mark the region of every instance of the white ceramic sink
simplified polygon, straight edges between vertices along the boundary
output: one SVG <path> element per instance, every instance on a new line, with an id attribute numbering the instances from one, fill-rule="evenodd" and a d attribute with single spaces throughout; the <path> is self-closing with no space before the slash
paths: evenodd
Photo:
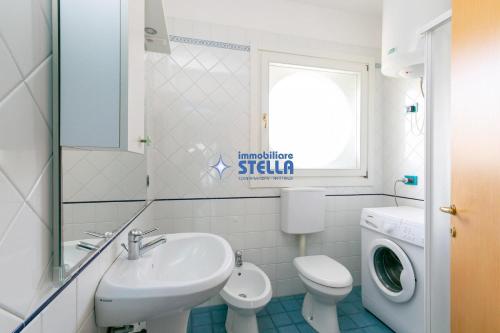
<path id="1" fill-rule="evenodd" d="M 124 325 L 142 321 L 146 321 L 148 333 L 167 332 L 186 332 L 187 319 L 191 308 L 204 302 L 213 296 L 218 294 L 230 276 L 234 265 L 234 256 L 230 245 L 226 240 L 213 234 L 197 233 L 166 234 L 167 243 L 152 250 L 137 260 L 127 260 L 127 253 L 122 253 L 101 280 L 95 296 L 96 318 L 98 326 L 106 327 Z M 150 239 L 144 239 L 145 244 Z"/>

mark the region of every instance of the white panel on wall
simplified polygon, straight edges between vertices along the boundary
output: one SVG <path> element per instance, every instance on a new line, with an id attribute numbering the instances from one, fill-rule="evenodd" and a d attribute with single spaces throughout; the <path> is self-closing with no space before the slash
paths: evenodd
<path id="1" fill-rule="evenodd" d="M 383 116 L 383 169 L 383 193 L 393 195 L 395 179 L 400 179 L 405 175 L 417 175 L 419 180 L 419 185 L 415 186 L 404 185 L 400 183 L 397 184 L 397 195 L 420 199 L 424 199 L 425 135 L 425 103 L 421 93 L 420 79 L 403 79 L 383 78 L 383 100 L 382 104 Z M 415 114 L 406 114 L 405 107 L 417 103 L 420 110 Z"/>

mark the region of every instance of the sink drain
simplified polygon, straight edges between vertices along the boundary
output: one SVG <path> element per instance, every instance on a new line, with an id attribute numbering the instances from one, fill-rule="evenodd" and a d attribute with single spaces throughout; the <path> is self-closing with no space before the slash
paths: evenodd
<path id="1" fill-rule="evenodd" d="M 238 296 L 242 298 L 247 298 L 247 295 L 244 293 L 240 293 Z"/>

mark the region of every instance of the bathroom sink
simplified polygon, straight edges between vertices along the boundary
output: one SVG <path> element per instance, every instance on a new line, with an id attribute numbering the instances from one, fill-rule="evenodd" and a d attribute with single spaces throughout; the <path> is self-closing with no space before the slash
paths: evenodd
<path id="1" fill-rule="evenodd" d="M 122 253 L 102 278 L 95 295 L 96 316 L 97 324 L 102 327 L 119 326 L 137 322 L 146 321 L 148 333 L 165 332 L 185 332 L 189 313 L 191 308 L 204 302 L 219 293 L 230 276 L 234 265 L 234 256 L 230 245 L 226 240 L 216 235 L 201 233 L 181 233 L 164 235 L 167 240 L 166 244 L 157 247 L 137 260 L 127 260 L 127 253 Z"/>

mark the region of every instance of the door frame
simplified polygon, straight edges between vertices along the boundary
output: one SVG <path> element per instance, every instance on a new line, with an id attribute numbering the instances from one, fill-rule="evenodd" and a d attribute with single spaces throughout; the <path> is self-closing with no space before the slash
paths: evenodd
<path id="1" fill-rule="evenodd" d="M 432 274 L 431 267 L 432 244 L 430 243 L 432 232 L 430 226 L 432 214 L 432 210 L 437 208 L 431 199 L 432 189 L 430 185 L 432 180 L 432 158 L 433 146 L 432 127 L 433 129 L 432 117 L 427 116 L 425 122 L 425 183 L 426 184 L 425 195 L 425 279 L 424 283 L 425 295 L 424 316 L 425 320 L 425 333 L 436 333 L 431 331 L 431 320 L 433 317 L 431 314 L 433 310 L 431 307 L 431 289 L 430 287 Z M 451 22 L 452 12 L 450 9 L 427 24 L 420 29 L 419 33 L 425 40 L 425 55 L 424 59 L 425 65 L 425 92 L 426 114 L 432 111 L 432 87 L 433 77 L 430 69 L 432 64 L 432 33 L 441 26 Z"/>

